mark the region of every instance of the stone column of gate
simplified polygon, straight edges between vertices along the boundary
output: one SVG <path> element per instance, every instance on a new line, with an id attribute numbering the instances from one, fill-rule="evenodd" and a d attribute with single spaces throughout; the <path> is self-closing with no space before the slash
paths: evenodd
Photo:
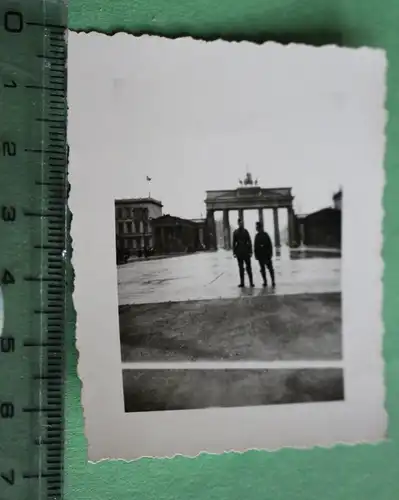
<path id="1" fill-rule="evenodd" d="M 262 225 L 262 226 L 264 225 L 263 212 L 263 208 L 258 208 L 258 220 Z"/>
<path id="2" fill-rule="evenodd" d="M 211 250 L 216 250 L 217 248 L 216 235 L 216 225 L 214 213 L 214 210 L 207 210 L 207 215 L 206 220 L 207 226 L 207 230 L 209 237 L 209 245 Z"/>
<path id="3" fill-rule="evenodd" d="M 305 229 L 303 220 L 301 221 L 300 222 L 299 228 L 300 236 L 300 245 L 304 245 L 305 243 Z"/>
<path id="4" fill-rule="evenodd" d="M 239 209 L 238 212 L 238 216 L 240 220 L 241 218 L 241 220 L 244 225 L 244 209 Z"/>
<path id="5" fill-rule="evenodd" d="M 229 210 L 224 208 L 223 213 L 223 225 L 224 243 L 224 247 L 227 251 L 231 249 L 231 230 L 229 220 Z"/>
<path id="6" fill-rule="evenodd" d="M 288 244 L 290 248 L 294 247 L 295 240 L 295 236 L 294 231 L 295 231 L 294 224 L 295 223 L 294 218 L 294 214 L 293 207 L 291 206 L 287 208 L 288 220 Z"/>
<path id="7" fill-rule="evenodd" d="M 218 247 L 217 242 L 216 222 L 215 219 L 215 211 L 213 211 L 212 214 L 212 232 L 213 238 L 212 236 L 213 249 L 216 250 L 217 250 Z"/>
<path id="8" fill-rule="evenodd" d="M 274 206 L 273 211 L 274 233 L 274 239 L 276 249 L 281 247 L 280 234 L 279 224 L 278 213 L 278 208 Z"/>

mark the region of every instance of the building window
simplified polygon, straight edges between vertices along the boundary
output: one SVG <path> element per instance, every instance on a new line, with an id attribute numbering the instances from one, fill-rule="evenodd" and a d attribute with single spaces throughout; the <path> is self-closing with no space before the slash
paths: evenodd
<path id="1" fill-rule="evenodd" d="M 143 223 L 143 233 L 146 234 L 148 233 L 148 223 L 149 222 L 145 221 Z"/>
<path id="2" fill-rule="evenodd" d="M 125 208 L 125 218 L 130 218 L 131 210 L 130 208 Z"/>
<path id="3" fill-rule="evenodd" d="M 144 208 L 143 211 L 143 220 L 148 220 L 149 213 L 148 208 Z"/>
<path id="4" fill-rule="evenodd" d="M 118 233 L 119 235 L 124 234 L 124 224 L 122 223 L 118 223 Z"/>
<path id="5" fill-rule="evenodd" d="M 139 220 L 135 220 L 134 225 L 135 223 L 135 232 L 136 234 L 140 234 L 141 232 L 141 221 Z"/>
<path id="6" fill-rule="evenodd" d="M 126 233 L 131 234 L 132 232 L 132 222 L 127 222 L 126 225 Z"/>

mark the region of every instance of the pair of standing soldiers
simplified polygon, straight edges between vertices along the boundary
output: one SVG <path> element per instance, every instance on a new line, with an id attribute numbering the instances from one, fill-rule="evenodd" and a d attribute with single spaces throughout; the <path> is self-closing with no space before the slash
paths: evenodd
<path id="1" fill-rule="evenodd" d="M 239 268 L 240 280 L 239 287 L 245 287 L 245 269 L 248 275 L 250 286 L 254 287 L 251 261 L 252 253 L 252 243 L 249 233 L 244 227 L 242 219 L 238 219 L 238 227 L 233 234 L 233 253 L 237 260 Z M 271 279 L 273 288 L 275 285 L 275 275 L 272 261 L 273 251 L 273 247 L 272 242 L 268 233 L 264 231 L 263 224 L 257 221 L 256 226 L 257 233 L 254 240 L 254 249 L 255 259 L 259 261 L 260 271 L 263 281 L 263 287 L 267 286 L 266 268 L 268 269 Z"/>

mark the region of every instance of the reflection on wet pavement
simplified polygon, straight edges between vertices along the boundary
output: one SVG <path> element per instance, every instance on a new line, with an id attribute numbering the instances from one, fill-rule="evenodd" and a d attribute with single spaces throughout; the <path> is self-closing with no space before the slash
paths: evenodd
<path id="1" fill-rule="evenodd" d="M 252 259 L 255 287 L 241 289 L 237 287 L 239 279 L 237 263 L 230 251 L 221 250 L 161 259 L 136 261 L 118 267 L 118 285 L 119 305 L 224 298 L 232 298 L 249 295 L 255 296 L 273 293 L 280 295 L 306 293 L 341 292 L 341 262 L 340 253 L 329 250 L 291 250 L 283 248 L 274 258 L 277 286 L 274 291 L 262 288 L 258 265 L 256 261 Z"/>

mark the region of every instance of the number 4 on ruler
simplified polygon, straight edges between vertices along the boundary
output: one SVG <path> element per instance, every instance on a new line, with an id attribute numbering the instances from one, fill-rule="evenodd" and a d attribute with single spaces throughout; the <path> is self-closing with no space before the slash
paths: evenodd
<path id="1" fill-rule="evenodd" d="M 15 282 L 15 280 L 12 274 L 6 269 L 5 269 L 2 276 L 1 280 L 2 284 L 7 285 L 16 283 Z"/>
<path id="2" fill-rule="evenodd" d="M 15 473 L 14 469 L 10 469 L 7 473 L 1 473 L 0 475 L 1 479 L 5 481 L 7 484 L 11 486 L 14 485 L 15 481 Z"/>

